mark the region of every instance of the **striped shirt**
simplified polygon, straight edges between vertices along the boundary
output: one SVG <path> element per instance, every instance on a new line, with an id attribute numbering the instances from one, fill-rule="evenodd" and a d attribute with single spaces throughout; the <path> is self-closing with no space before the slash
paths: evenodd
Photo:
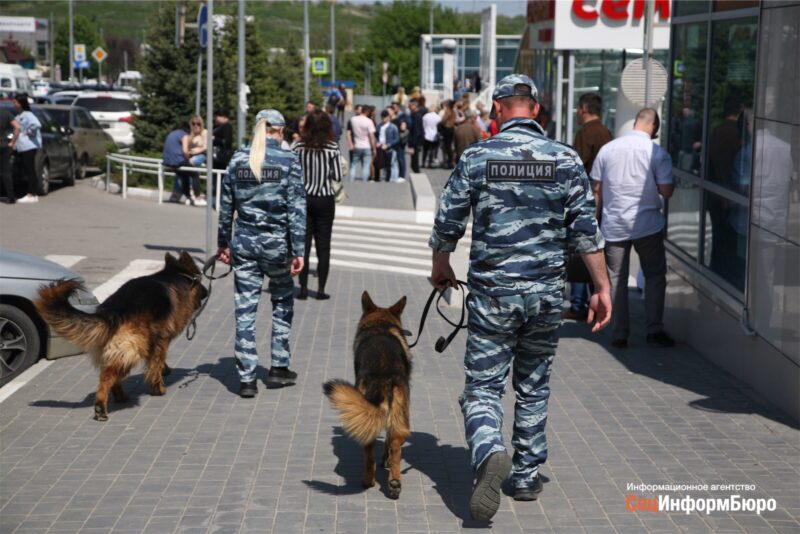
<path id="1" fill-rule="evenodd" d="M 305 187 L 308 196 L 334 196 L 332 181 L 341 182 L 341 174 L 340 151 L 337 144 L 331 140 L 323 149 L 309 148 L 301 141 L 292 148 L 299 156 L 303 172 Z"/>

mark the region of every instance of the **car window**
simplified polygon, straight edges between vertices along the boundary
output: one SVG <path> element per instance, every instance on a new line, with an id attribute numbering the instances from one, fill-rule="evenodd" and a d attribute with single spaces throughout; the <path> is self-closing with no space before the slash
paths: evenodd
<path id="1" fill-rule="evenodd" d="M 63 109 L 51 109 L 48 113 L 57 123 L 63 127 L 69 127 L 69 110 Z"/>
<path id="2" fill-rule="evenodd" d="M 41 132 L 57 133 L 61 133 L 60 127 L 52 121 L 46 113 L 41 108 L 35 108 L 31 110 L 34 114 L 39 120 L 41 124 Z"/>
<path id="3" fill-rule="evenodd" d="M 83 107 L 91 111 L 98 112 L 131 112 L 135 111 L 135 104 L 131 100 L 112 98 L 104 98 L 79 98 L 75 101 L 74 105 Z"/>
<path id="4" fill-rule="evenodd" d="M 75 111 L 76 121 L 77 127 L 89 129 L 95 128 L 93 121 L 91 117 L 88 112 L 82 109 L 76 109 Z"/>
<path id="5" fill-rule="evenodd" d="M 2 77 L 4 78 L 0 78 L 0 87 L 6 88 L 10 88 L 13 86 L 12 81 L 10 78 Z"/>

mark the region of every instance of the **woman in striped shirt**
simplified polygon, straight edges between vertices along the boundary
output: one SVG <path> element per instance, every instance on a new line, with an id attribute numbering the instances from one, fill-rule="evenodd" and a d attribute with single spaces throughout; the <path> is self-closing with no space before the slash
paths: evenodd
<path id="1" fill-rule="evenodd" d="M 311 242 L 313 236 L 318 263 L 317 267 L 318 289 L 316 297 L 319 301 L 331 298 L 324 292 L 329 270 L 332 227 L 335 213 L 335 196 L 332 183 L 341 181 L 340 147 L 333 141 L 333 129 L 331 120 L 327 114 L 318 110 L 306 115 L 301 134 L 301 140 L 292 149 L 299 155 L 302 168 L 307 196 L 307 222 L 305 256 L 305 265 L 299 276 L 300 286 L 300 293 L 297 298 L 303 300 L 309 296 L 307 288 Z"/>

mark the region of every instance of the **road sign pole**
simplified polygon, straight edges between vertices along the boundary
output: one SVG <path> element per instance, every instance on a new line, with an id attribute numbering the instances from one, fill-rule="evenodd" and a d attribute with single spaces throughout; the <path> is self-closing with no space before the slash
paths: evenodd
<path id="1" fill-rule="evenodd" d="M 73 11 L 73 0 L 69 0 L 68 4 L 69 30 L 69 75 L 69 79 L 71 82 L 74 78 L 74 64 L 75 60 L 74 51 L 74 44 Z"/>
<path id="2" fill-rule="evenodd" d="M 207 258 L 212 256 L 216 252 L 212 247 L 213 217 L 212 206 L 212 199 L 214 199 L 213 147 L 213 73 L 214 69 L 213 56 L 213 0 L 208 0 L 208 15 L 207 19 L 208 23 L 207 37 L 208 41 L 206 47 L 207 54 L 206 105 L 207 146 L 206 159 L 206 175 L 207 179 L 206 206 L 206 254 Z"/>
<path id="3" fill-rule="evenodd" d="M 308 6 L 308 0 L 304 0 L 304 28 L 303 32 L 304 44 L 304 56 L 303 60 L 304 68 L 304 107 L 309 99 L 309 78 L 310 74 L 309 70 L 310 54 L 309 31 Z"/>
<path id="4" fill-rule="evenodd" d="M 195 115 L 200 117 L 201 99 L 201 90 L 202 68 L 202 48 L 200 48 L 198 54 L 197 71 L 196 92 Z"/>
<path id="5" fill-rule="evenodd" d="M 237 115 L 237 146 L 240 146 L 245 135 L 245 126 L 246 120 L 245 111 L 241 104 L 242 94 L 245 82 L 245 34 L 246 30 L 245 21 L 245 4 L 244 0 L 239 0 L 238 11 L 238 54 Z"/>

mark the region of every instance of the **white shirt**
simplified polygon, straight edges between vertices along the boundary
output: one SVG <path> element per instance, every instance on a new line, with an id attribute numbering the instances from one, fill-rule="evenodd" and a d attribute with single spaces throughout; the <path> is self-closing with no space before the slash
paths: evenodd
<path id="1" fill-rule="evenodd" d="M 437 139 L 438 132 L 437 125 L 441 122 L 441 118 L 435 111 L 430 111 L 424 115 L 422 119 L 424 132 L 424 136 L 425 140 L 432 142 Z"/>
<path id="2" fill-rule="evenodd" d="M 363 115 L 356 115 L 351 118 L 351 126 L 354 145 L 354 149 L 371 149 L 370 136 L 376 132 L 375 125 L 371 119 Z"/>
<path id="3" fill-rule="evenodd" d="M 667 185 L 673 183 L 671 158 L 661 146 L 655 144 L 645 132 L 635 130 L 604 145 L 600 150 L 594 162 L 590 179 L 602 182 L 602 217 L 601 230 L 606 240 L 610 242 L 628 241 L 655 234 L 663 229 L 665 221 L 662 211 L 662 201 L 656 185 Z"/>

